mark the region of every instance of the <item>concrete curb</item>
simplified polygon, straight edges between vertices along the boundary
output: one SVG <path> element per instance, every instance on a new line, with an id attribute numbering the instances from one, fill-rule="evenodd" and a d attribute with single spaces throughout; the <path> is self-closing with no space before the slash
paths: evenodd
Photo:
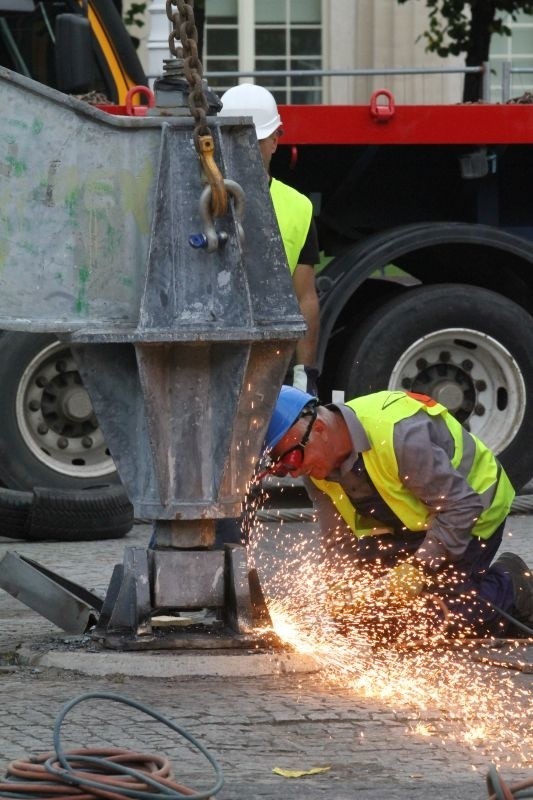
<path id="1" fill-rule="evenodd" d="M 136 677 L 156 677 L 161 678 L 184 677 L 252 677 L 294 673 L 310 673 L 320 671 L 320 665 L 310 656 L 293 653 L 253 653 L 241 651 L 224 654 L 219 653 L 151 652 L 104 652 L 100 653 L 51 651 L 46 653 L 37 653 L 23 646 L 18 652 L 20 663 L 28 666 L 61 669 L 96 676 L 122 675 Z"/>

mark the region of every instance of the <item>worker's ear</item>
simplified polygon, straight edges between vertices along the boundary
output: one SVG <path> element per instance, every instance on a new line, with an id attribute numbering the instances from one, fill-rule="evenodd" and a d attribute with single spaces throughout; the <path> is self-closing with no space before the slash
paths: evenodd
<path id="1" fill-rule="evenodd" d="M 327 436 L 327 427 L 324 421 L 318 416 L 313 426 L 313 430 L 322 435 L 323 435 L 325 431 Z"/>

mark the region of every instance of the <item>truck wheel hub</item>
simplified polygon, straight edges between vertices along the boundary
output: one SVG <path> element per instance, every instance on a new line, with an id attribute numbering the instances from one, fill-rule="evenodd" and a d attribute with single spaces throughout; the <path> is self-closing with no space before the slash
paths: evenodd
<path id="1" fill-rule="evenodd" d="M 427 394 L 448 408 L 462 423 L 468 418 L 475 407 L 476 391 L 472 379 L 464 371 L 453 365 L 442 363 L 437 363 L 419 373 L 412 382 L 411 391 Z"/>
<path id="2" fill-rule="evenodd" d="M 50 468 L 61 474 L 79 478 L 91 478 L 109 476 L 116 470 L 92 407 L 91 400 L 81 381 L 76 364 L 68 347 L 57 342 L 41 350 L 27 366 L 19 383 L 16 401 L 16 413 L 19 430 L 26 445 L 36 458 Z"/>
<path id="3" fill-rule="evenodd" d="M 419 337 L 399 356 L 390 374 L 389 387 L 429 395 L 450 409 L 456 418 L 498 454 L 513 441 L 522 422 L 526 405 L 526 390 L 521 370 L 513 357 L 501 342 L 477 330 L 447 327 Z"/>
<path id="4" fill-rule="evenodd" d="M 84 388 L 79 387 L 67 393 L 63 400 L 62 406 L 65 416 L 73 421 L 82 421 L 91 417 L 93 413 L 92 406 L 88 393 Z"/>

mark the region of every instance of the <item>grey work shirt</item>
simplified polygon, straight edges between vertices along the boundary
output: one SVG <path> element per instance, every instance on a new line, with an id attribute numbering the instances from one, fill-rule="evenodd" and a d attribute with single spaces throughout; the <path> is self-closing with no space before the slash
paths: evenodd
<path id="1" fill-rule="evenodd" d="M 393 442 L 401 481 L 409 492 L 415 495 L 430 509 L 431 521 L 425 537 L 416 555 L 428 568 L 437 568 L 443 561 L 456 561 L 462 556 L 470 541 L 472 528 L 483 509 L 482 499 L 451 464 L 454 448 L 453 438 L 442 418 L 429 415 L 421 410 L 414 415 L 398 422 L 394 427 Z M 375 534 L 385 533 L 408 534 L 407 530 L 379 494 L 379 488 L 372 484 L 359 456 L 371 447 L 366 433 L 355 412 L 348 406 L 341 404 L 327 407 L 341 414 L 348 427 L 353 445 L 351 455 L 326 480 L 338 482 L 359 512 L 370 516 L 377 521 Z M 322 533 L 327 538 L 349 530 L 349 526 L 342 520 L 330 498 L 316 487 L 309 479 L 305 479 L 306 488 L 318 514 Z M 358 507 L 358 500 L 363 502 L 364 508 Z"/>

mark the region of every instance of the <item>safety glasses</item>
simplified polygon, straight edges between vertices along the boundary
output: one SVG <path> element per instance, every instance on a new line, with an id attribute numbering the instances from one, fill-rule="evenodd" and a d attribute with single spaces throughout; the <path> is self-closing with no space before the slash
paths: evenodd
<path id="1" fill-rule="evenodd" d="M 285 477 L 291 472 L 300 469 L 304 461 L 305 453 L 305 447 L 308 443 L 317 414 L 316 406 L 307 414 L 301 415 L 311 417 L 308 425 L 299 443 L 291 447 L 270 465 L 268 471 L 271 474 L 278 477 Z"/>

